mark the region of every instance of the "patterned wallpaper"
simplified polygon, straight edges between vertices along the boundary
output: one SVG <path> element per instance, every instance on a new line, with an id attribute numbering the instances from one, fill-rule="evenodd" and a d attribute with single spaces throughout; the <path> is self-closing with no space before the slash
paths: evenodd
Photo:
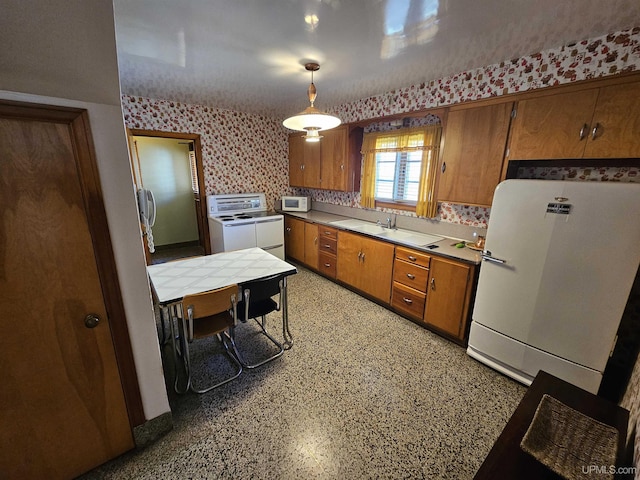
<path id="1" fill-rule="evenodd" d="M 288 183 L 288 142 L 286 132 L 279 119 L 197 105 L 123 95 L 122 102 L 125 123 L 128 128 L 163 131 L 201 134 L 201 141 L 206 190 L 206 194 L 265 192 L 269 206 L 273 209 L 274 201 L 290 190 Z"/>
<path id="2" fill-rule="evenodd" d="M 350 122 L 424 109 L 604 76 L 640 69 L 640 26 L 631 29 L 584 41 L 572 46 L 563 47 L 465 72 L 419 85 L 413 85 L 328 109 L 346 122 Z M 292 193 L 288 186 L 287 131 L 280 125 L 282 120 L 216 108 L 123 95 L 122 104 L 126 126 L 132 128 L 201 134 L 207 194 L 265 191 L 270 205 L 283 194 Z M 558 169 L 546 168 L 521 171 L 525 177 L 588 180 L 625 181 L 638 182 L 638 169 Z M 489 217 L 490 209 L 442 203 L 439 209 L 439 221 L 484 227 Z M 635 368 L 622 405 L 631 411 L 631 431 L 640 417 L 640 361 Z M 311 190 L 304 193 L 320 201 L 359 208 L 359 193 L 349 193 Z M 634 462 L 637 466 L 640 461 L 640 439 L 636 439 Z M 401 216 L 408 213 L 397 211 Z"/>
<path id="3" fill-rule="evenodd" d="M 283 194 L 295 193 L 309 195 L 318 201 L 359 208 L 359 192 L 338 192 L 318 190 L 292 189 L 288 187 L 286 130 L 281 125 L 281 120 L 212 107 L 123 95 L 122 102 L 126 125 L 131 128 L 177 132 L 200 133 L 202 138 L 206 194 L 264 191 L 270 205 Z M 583 41 L 571 47 L 567 46 L 465 72 L 419 85 L 414 85 L 327 109 L 346 122 L 351 122 L 485 98 L 640 69 L 640 26 L 627 30 Z M 437 220 L 478 227 L 486 227 L 490 210 L 485 208 L 441 203 Z M 402 215 L 408 215 L 403 211 L 390 211 Z"/>

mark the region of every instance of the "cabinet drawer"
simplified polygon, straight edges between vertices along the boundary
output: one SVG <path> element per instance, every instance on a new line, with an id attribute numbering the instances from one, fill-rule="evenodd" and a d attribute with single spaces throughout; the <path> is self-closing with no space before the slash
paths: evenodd
<path id="1" fill-rule="evenodd" d="M 319 225 L 319 236 L 326 239 L 330 239 L 337 240 L 337 234 L 338 230 L 334 228 L 325 226 L 323 225 Z"/>
<path id="2" fill-rule="evenodd" d="M 336 256 L 324 252 L 320 252 L 318 262 L 318 270 L 328 276 L 332 278 L 336 278 Z"/>
<path id="3" fill-rule="evenodd" d="M 430 256 L 418 251 L 402 247 L 396 247 L 396 253 L 395 251 L 396 258 L 404 261 L 422 266 L 428 268 L 430 263 Z"/>
<path id="4" fill-rule="evenodd" d="M 401 260 L 397 258 L 394 262 L 394 268 L 393 279 L 394 281 L 411 287 L 424 293 L 426 292 L 429 270 L 426 268 L 416 264 Z"/>
<path id="5" fill-rule="evenodd" d="M 331 253 L 335 255 L 337 252 L 337 239 L 333 239 L 325 237 L 321 237 L 319 240 L 319 252 L 327 252 Z"/>
<path id="6" fill-rule="evenodd" d="M 394 282 L 393 286 L 391 303 L 392 307 L 415 319 L 419 320 L 423 319 L 426 296 L 426 294 L 396 282 Z"/>

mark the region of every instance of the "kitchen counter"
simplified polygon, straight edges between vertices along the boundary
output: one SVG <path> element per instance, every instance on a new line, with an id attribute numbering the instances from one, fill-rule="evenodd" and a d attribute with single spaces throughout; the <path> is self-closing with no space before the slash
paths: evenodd
<path id="1" fill-rule="evenodd" d="M 411 245 L 383 237 L 373 234 L 368 234 L 358 230 L 331 223 L 333 222 L 347 220 L 352 218 L 320 211 L 311 210 L 308 212 L 303 212 L 279 211 L 279 213 L 306 220 L 315 223 L 325 225 L 341 230 L 350 231 L 383 241 L 400 245 L 437 256 L 446 257 L 476 265 L 480 264 L 482 260 L 481 252 L 467 248 L 456 248 L 455 245 L 459 240 L 451 238 L 445 237 L 441 240 L 430 245 L 438 248 L 430 248 L 422 246 Z M 428 233 L 426 232 L 415 232 L 418 233 Z"/>

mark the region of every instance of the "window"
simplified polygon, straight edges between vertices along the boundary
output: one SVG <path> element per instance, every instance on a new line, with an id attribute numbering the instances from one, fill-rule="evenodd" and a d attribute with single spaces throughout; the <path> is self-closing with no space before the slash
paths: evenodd
<path id="1" fill-rule="evenodd" d="M 365 165 L 362 185 L 361 200 L 362 205 L 369 208 L 375 208 L 376 204 L 391 203 L 402 208 L 416 209 L 417 215 L 435 217 L 437 205 L 434 198 L 435 173 L 441 128 L 439 124 L 431 126 L 397 130 L 392 132 L 379 132 L 366 134 L 363 146 L 365 157 Z"/>

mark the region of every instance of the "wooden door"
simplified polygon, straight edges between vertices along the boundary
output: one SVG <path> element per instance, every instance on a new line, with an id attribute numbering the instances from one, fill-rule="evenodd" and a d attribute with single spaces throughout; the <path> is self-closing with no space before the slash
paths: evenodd
<path id="1" fill-rule="evenodd" d="M 346 125 L 330 130 L 322 132 L 323 137 L 321 141 L 321 164 L 322 188 L 339 191 L 347 191 L 347 185 L 348 162 L 347 155 L 348 127 Z"/>
<path id="2" fill-rule="evenodd" d="M 491 205 L 495 188 L 500 181 L 512 107 L 513 103 L 507 103 L 452 111 L 448 115 L 445 133 L 445 141 L 437 196 L 438 200 L 469 205 Z"/>
<path id="3" fill-rule="evenodd" d="M 304 243 L 305 239 L 304 234 L 304 221 L 286 215 L 285 220 L 285 244 L 286 256 L 297 261 L 304 262 L 304 249 L 305 245 Z"/>
<path id="4" fill-rule="evenodd" d="M 113 297 L 120 299 L 116 276 L 105 267 L 108 233 L 92 151 L 86 112 L 71 109 L 57 110 L 47 107 L 36 111 L 5 103 L 0 109 L 0 301 L 2 306 L 0 348 L 2 383 L 0 390 L 0 475 L 4 478 L 72 478 L 132 448 L 133 439 L 112 337 L 111 318 L 125 314 Z M 95 328 L 85 327 L 85 317 L 95 315 L 100 320 Z"/>
<path id="5" fill-rule="evenodd" d="M 305 237 L 304 244 L 304 257 L 305 263 L 315 269 L 318 269 L 318 257 L 319 253 L 318 242 L 318 225 L 310 222 L 304 222 L 304 233 Z"/>
<path id="6" fill-rule="evenodd" d="M 470 265 L 454 262 L 432 256 L 430 267 L 430 277 L 427 292 L 427 300 L 424 321 L 444 332 L 458 338 L 464 336 L 465 315 L 468 310 L 468 298 L 472 269 Z"/>
<path id="7" fill-rule="evenodd" d="M 512 130 L 508 156 L 509 160 L 565 159 L 582 158 L 589 133 L 589 129 L 598 93 L 598 88 L 580 91 L 546 96 L 525 100 L 518 102 L 516 116 L 512 124 Z"/>
<path id="8" fill-rule="evenodd" d="M 394 245 L 390 243 L 385 242 L 363 237 L 361 241 L 362 248 L 360 289 L 364 292 L 386 303 L 390 303 L 394 250 Z"/>
<path id="9" fill-rule="evenodd" d="M 640 157 L 640 82 L 604 87 L 600 89 L 596 107 L 591 124 L 591 131 L 586 146 L 584 156 L 588 158 L 633 158 Z M 595 136 L 591 133 L 596 127 Z"/>

